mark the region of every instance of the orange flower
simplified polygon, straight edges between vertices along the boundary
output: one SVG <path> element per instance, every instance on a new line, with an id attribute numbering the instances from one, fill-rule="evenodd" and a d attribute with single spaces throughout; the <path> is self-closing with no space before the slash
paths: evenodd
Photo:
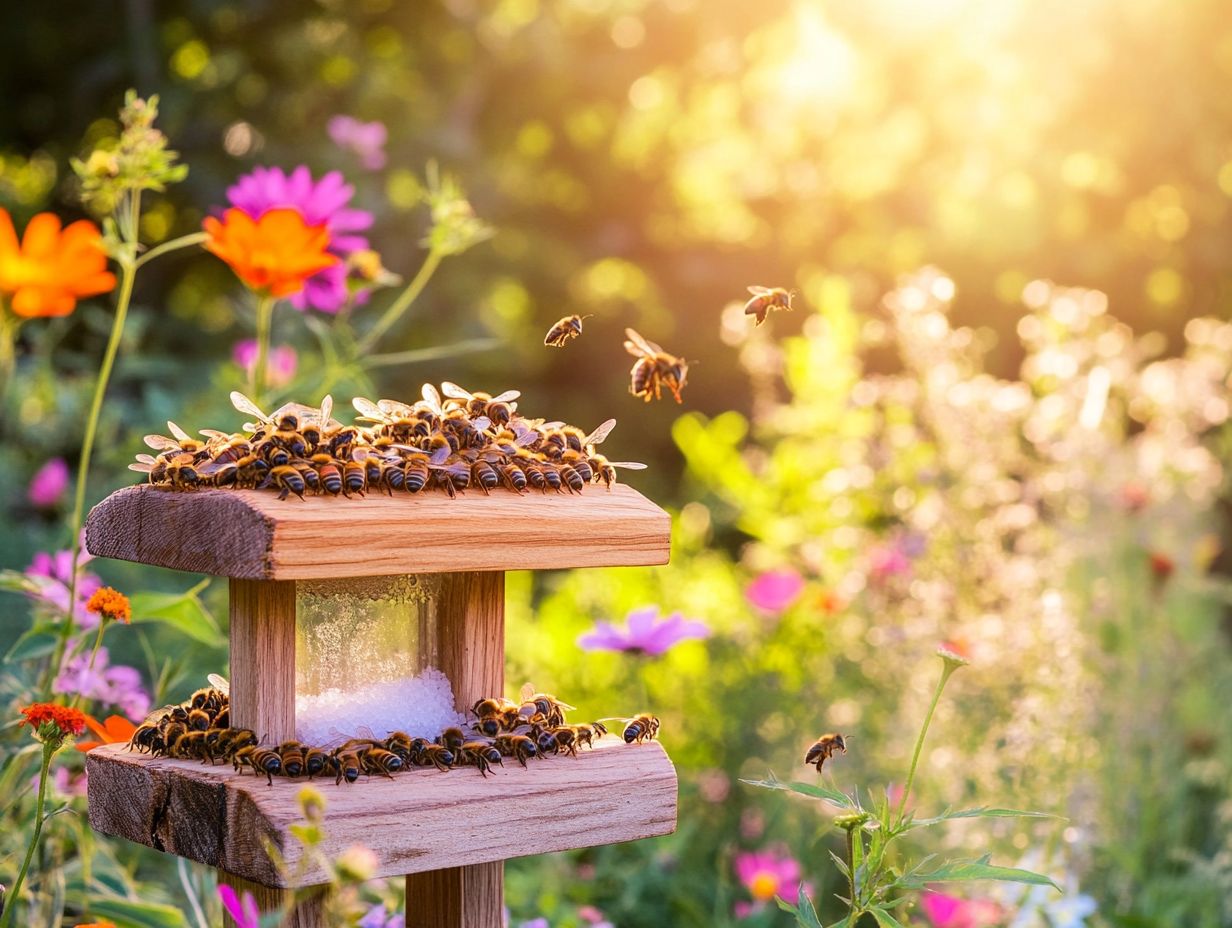
<path id="1" fill-rule="evenodd" d="M 18 725 L 29 725 L 40 734 L 44 734 L 44 725 L 53 725 L 58 729 L 60 738 L 69 735 L 80 735 L 86 728 L 86 717 L 80 710 L 51 703 L 35 703 L 19 710 L 26 718 Z M 45 732 L 55 738 L 56 732 Z"/>
<path id="2" fill-rule="evenodd" d="M 79 924 L 76 928 L 116 928 L 115 924 L 109 921 L 100 921 L 102 922 L 86 923 Z"/>
<path id="3" fill-rule="evenodd" d="M 102 587 L 95 592 L 87 602 L 86 607 L 87 612 L 100 615 L 107 619 L 118 621 L 128 624 L 131 620 L 131 608 L 128 598 L 123 594 L 110 587 Z"/>
<path id="4" fill-rule="evenodd" d="M 239 208 L 227 209 L 221 221 L 208 216 L 203 223 L 208 237 L 204 247 L 224 260 L 246 284 L 255 290 L 276 297 L 291 295 L 301 290 L 308 278 L 338 262 L 339 258 L 326 250 L 331 242 L 326 225 L 309 226 L 297 210 L 285 208 L 270 210 L 255 220 Z"/>
<path id="5" fill-rule="evenodd" d="M 75 745 L 77 750 L 85 753 L 103 744 L 129 743 L 137 727 L 127 719 L 119 715 L 111 715 L 101 724 L 91 716 L 85 715 L 86 724 L 90 729 L 100 740 L 79 742 Z"/>
<path id="6" fill-rule="evenodd" d="M 86 220 L 80 220 L 62 229 L 60 219 L 52 213 L 40 213 L 29 222 L 20 245 L 9 212 L 0 208 L 0 294 L 11 295 L 10 306 L 16 315 L 24 317 L 48 317 L 69 315 L 75 308 L 77 299 L 108 292 L 116 286 L 115 275 L 105 269 L 107 261 L 98 227 Z"/>

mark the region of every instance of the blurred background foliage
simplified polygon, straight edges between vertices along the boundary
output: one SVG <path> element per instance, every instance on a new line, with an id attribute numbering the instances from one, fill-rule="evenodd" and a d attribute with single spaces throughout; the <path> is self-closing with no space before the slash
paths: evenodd
<path id="1" fill-rule="evenodd" d="M 787 771 L 821 724 L 857 730 L 840 782 L 891 785 L 929 692 L 919 666 L 939 635 L 967 635 L 986 668 L 956 681 L 922 800 L 1039 806 L 1072 817 L 1070 825 L 955 839 L 1079 877 L 1109 925 L 1232 925 L 1232 814 L 1228 799 L 1226 586 L 1210 570 L 1223 537 L 1223 421 L 1205 402 L 1223 402 L 1229 343 L 1198 316 L 1226 317 L 1232 276 L 1232 21 L 1214 0 L 1065 3 L 1054 0 L 867 0 L 861 3 L 695 0 L 192 2 L 49 0 L 0 10 L 0 202 L 21 224 L 37 211 L 80 212 L 69 160 L 110 134 L 125 87 L 161 95 L 162 126 L 192 172 L 146 212 L 142 233 L 150 245 L 195 230 L 235 177 L 258 164 L 342 169 L 377 220 L 371 239 L 393 272 L 414 274 L 426 225 L 417 177 L 430 158 L 457 174 L 495 237 L 445 266 L 382 348 L 395 352 L 491 335 L 496 350 L 384 371 L 379 394 L 413 398 L 423 380 L 451 379 L 476 389 L 521 389 L 524 407 L 588 427 L 611 415 L 622 422 L 604 450 L 653 465 L 636 485 L 677 515 L 673 568 L 511 578 L 511 679 L 549 683 L 596 715 L 643 699 L 658 707 L 682 775 L 682 830 L 676 838 L 510 865 L 509 899 L 516 916 L 579 925 L 578 905 L 598 904 L 617 925 L 728 924 L 741 893 L 732 857 L 773 838 L 789 842 L 821 897 L 841 888 L 825 859 L 824 817 L 738 786 L 737 777 Z M 230 348 L 252 332 L 251 309 L 215 258 L 181 253 L 144 271 L 104 419 L 90 502 L 119 485 L 142 434 L 169 417 L 194 426 L 235 423 L 225 398 L 240 378 Z M 23 329 L 22 386 L 0 455 L 6 517 L 22 529 L 0 535 L 0 561 L 20 569 L 36 551 L 64 547 L 62 512 L 31 509 L 23 491 L 33 471 L 55 454 L 72 460 L 111 310 L 98 300 L 67 318 Z M 652 662 L 579 652 L 576 634 L 650 601 L 708 621 L 717 635 Z M 685 410 L 627 396 L 626 325 L 693 360 Z M 788 565 L 808 578 L 804 597 L 772 623 L 751 615 L 742 590 L 757 572 Z M 340 112 L 388 126 L 387 167 L 373 172 L 328 141 L 326 121 Z M 801 308 L 752 333 L 732 308 L 750 283 L 799 287 Z M 102 844 L 103 875 L 146 874 L 151 898 L 177 899 L 176 876 L 155 856 Z M 1116 370 L 1111 414 L 1089 442 L 1076 429 L 1091 367 Z M 300 389 L 313 387 L 315 339 L 282 306 L 274 340 L 300 350 Z M 154 688 L 185 689 L 223 660 L 218 647 L 194 646 Z M 878 585 L 871 553 L 926 540 L 919 565 Z M 592 312 L 585 335 L 561 352 L 540 345 L 552 320 Z M 176 586 L 163 572 L 94 564 L 120 588 Z M 1124 507 L 1121 492 L 1139 482 L 1158 494 L 1145 516 Z M 1157 360 L 1184 352 L 1208 394 Z M 1183 582 L 1163 583 L 1149 556 L 1165 551 Z M 146 667 L 140 648 L 114 652 Z M 155 649 L 177 638 L 151 628 Z"/>

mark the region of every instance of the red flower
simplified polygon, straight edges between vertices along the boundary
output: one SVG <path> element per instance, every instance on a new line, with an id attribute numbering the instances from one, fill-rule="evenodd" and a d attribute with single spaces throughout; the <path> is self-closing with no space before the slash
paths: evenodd
<path id="1" fill-rule="evenodd" d="M 1171 576 L 1175 569 L 1175 563 L 1168 555 L 1158 552 L 1151 552 L 1149 558 L 1151 571 L 1156 579 L 1161 582 L 1167 581 Z"/>
<path id="2" fill-rule="evenodd" d="M 54 725 L 58 730 L 61 737 L 71 735 L 75 736 L 83 733 L 86 727 L 86 717 L 80 710 L 51 703 L 35 703 L 18 710 L 26 717 L 19 725 L 29 725 L 41 734 L 45 726 Z"/>

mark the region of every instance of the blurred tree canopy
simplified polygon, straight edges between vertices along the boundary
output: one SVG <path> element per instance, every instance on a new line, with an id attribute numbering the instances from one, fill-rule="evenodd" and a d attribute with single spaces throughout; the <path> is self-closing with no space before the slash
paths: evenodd
<path id="1" fill-rule="evenodd" d="M 494 332 L 507 342 L 498 352 L 402 371 L 382 385 L 390 395 L 413 394 L 422 378 L 444 376 L 480 387 L 519 387 L 540 407 L 583 425 L 609 415 L 650 417 L 633 453 L 666 459 L 673 407 L 636 408 L 625 392 L 628 360 L 619 346 L 626 324 L 693 360 L 688 403 L 709 413 L 748 406 L 732 351 L 719 340 L 719 313 L 752 283 L 800 287 L 806 303 L 821 303 L 829 275 L 842 275 L 855 301 L 872 306 L 898 275 L 924 264 L 940 265 L 957 283 L 954 319 L 1011 333 L 1024 284 L 1037 277 L 1104 290 L 1118 318 L 1175 335 L 1190 315 L 1225 314 L 1232 278 L 1229 200 L 1232 195 L 1232 20 L 1216 0 L 1069 3 L 1056 0 L 868 0 L 859 4 L 798 0 L 513 0 L 233 2 L 125 0 L 88 3 L 10 4 L 0 16 L 0 203 L 23 219 L 39 208 L 76 209 L 67 158 L 105 132 L 126 86 L 161 95 L 164 127 L 193 173 L 145 223 L 148 242 L 193 230 L 236 175 L 257 163 L 343 168 L 379 221 L 373 239 L 393 271 L 413 274 L 423 223 L 413 174 L 431 157 L 461 175 L 478 213 L 499 229 L 492 242 L 447 266 L 389 347 L 392 351 Z M 204 256 L 167 263 L 140 296 L 154 311 L 143 345 L 146 352 L 219 357 L 250 327 L 243 304 L 212 295 L 222 266 Z M 338 112 L 388 124 L 388 168 L 369 173 L 329 142 L 324 124 Z M 583 338 L 561 353 L 540 347 L 547 325 L 569 312 L 596 313 Z M 1000 365 L 1016 365 L 1014 338 L 1001 338 Z M 776 315 L 773 326 L 797 330 L 806 314 Z M 281 337 L 307 337 L 284 316 Z"/>

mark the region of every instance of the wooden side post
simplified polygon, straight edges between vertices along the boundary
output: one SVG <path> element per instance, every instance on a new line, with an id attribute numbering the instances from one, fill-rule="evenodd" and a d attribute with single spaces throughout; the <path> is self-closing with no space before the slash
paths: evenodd
<path id="1" fill-rule="evenodd" d="M 504 693 L 504 573 L 499 571 L 454 573 L 443 575 L 437 614 L 436 642 L 439 668 L 450 679 L 458 707 L 469 707 L 482 698 Z M 501 928 L 503 917 L 503 862 L 493 862 L 409 875 L 406 879 L 406 923 L 409 928 Z"/>
<path id="2" fill-rule="evenodd" d="M 263 743 L 275 743 L 295 737 L 295 663 L 296 585 L 294 581 L 230 580 L 230 712 L 232 726 L 253 729 Z M 287 891 L 263 886 L 221 870 L 217 873 L 219 882 L 232 886 L 238 894 L 252 893 L 261 911 L 266 913 L 280 909 L 287 901 Z M 283 928 L 327 928 L 323 893 L 295 905 Z M 224 928 L 235 928 L 235 922 L 224 913 Z"/>

